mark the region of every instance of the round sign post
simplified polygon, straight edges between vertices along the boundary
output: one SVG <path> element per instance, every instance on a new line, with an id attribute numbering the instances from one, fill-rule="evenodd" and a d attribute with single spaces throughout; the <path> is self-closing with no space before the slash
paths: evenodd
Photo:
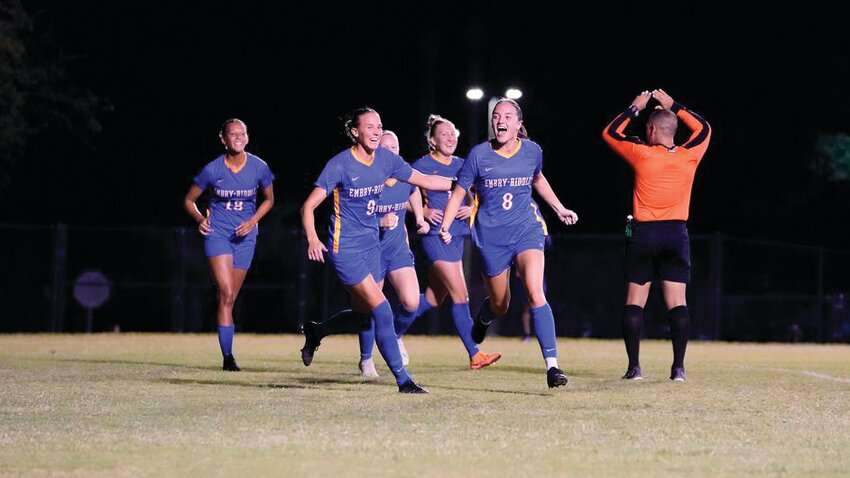
<path id="1" fill-rule="evenodd" d="M 104 275 L 97 271 L 86 271 L 78 277 L 74 283 L 73 295 L 80 305 L 87 309 L 87 316 L 86 331 L 91 334 L 93 323 L 93 309 L 99 307 L 108 300 L 110 293 L 110 285 L 108 280 Z"/>

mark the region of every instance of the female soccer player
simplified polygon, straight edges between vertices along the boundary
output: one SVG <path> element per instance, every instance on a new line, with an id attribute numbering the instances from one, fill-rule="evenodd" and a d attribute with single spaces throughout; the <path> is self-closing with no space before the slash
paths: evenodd
<path id="1" fill-rule="evenodd" d="M 223 371 L 240 371 L 232 352 L 234 330 L 232 309 L 253 258 L 258 232 L 257 223 L 274 205 L 273 183 L 274 177 L 266 163 L 258 157 L 245 151 L 249 141 L 246 123 L 234 118 L 226 120 L 218 133 L 226 153 L 206 165 L 197 176 L 184 199 L 184 209 L 199 225 L 199 232 L 205 236 L 205 249 L 218 291 L 218 303 L 217 318 L 219 343 L 223 357 Z M 207 217 L 200 213 L 196 201 L 206 189 L 212 194 Z M 256 200 L 258 188 L 262 190 L 264 199 L 257 207 Z"/>
<path id="2" fill-rule="evenodd" d="M 469 220 L 472 214 L 471 202 L 464 191 L 455 219 L 449 230 L 456 240 L 446 245 L 437 234 L 437 228 L 443 219 L 443 212 L 450 196 L 450 192 L 423 190 L 426 208 L 424 213 L 427 220 L 435 226 L 429 235 L 422 238 L 422 246 L 431 264 L 428 276 L 428 286 L 419 301 L 419 310 L 397 316 L 396 331 L 403 351 L 401 338 L 416 317 L 441 304 L 447 295 L 452 299 L 452 316 L 458 333 L 468 354 L 471 370 L 479 369 L 494 363 L 502 357 L 500 353 L 488 354 L 480 351 L 478 346 L 471 336 L 472 322 L 469 306 L 468 292 L 463 271 L 462 259 L 464 247 L 464 237 L 470 234 Z M 438 115 L 431 114 L 427 120 L 425 135 L 430 152 L 412 164 L 413 168 L 425 174 L 432 174 L 452 178 L 456 177 L 463 164 L 463 159 L 453 155 L 457 146 L 457 130 L 452 122 Z"/>
<path id="3" fill-rule="evenodd" d="M 393 312 L 376 279 L 380 278 L 380 248 L 377 203 L 388 179 L 395 178 L 420 187 L 437 190 L 449 190 L 452 182 L 446 178 L 424 175 L 414 170 L 399 156 L 379 146 L 383 130 L 380 115 L 370 108 L 360 108 L 350 114 L 343 128 L 354 145 L 330 159 L 316 182 L 316 187 L 305 201 L 301 211 L 303 226 L 308 240 L 308 259 L 324 263 L 324 253 L 327 252 L 337 274 L 351 296 L 353 311 L 374 317 L 377 347 L 393 374 L 402 393 L 428 393 L 412 380 L 402 362 L 393 326 Z M 305 345 L 302 351 L 302 361 L 309 366 L 322 337 L 322 330 L 329 327 L 332 318 L 321 324 L 307 322 L 304 327 Z M 322 243 L 315 230 L 314 210 L 328 195 L 333 195 L 333 211 L 331 216 L 327 246 Z"/>
<path id="4" fill-rule="evenodd" d="M 410 184 L 393 179 L 388 179 L 377 203 L 377 213 L 380 217 L 381 275 L 378 279 L 379 285 L 387 277 L 399 297 L 400 307 L 395 315 L 396 319 L 414 314 L 419 306 L 419 283 L 415 271 L 413 254 L 410 249 L 405 221 L 408 205 L 415 215 L 418 234 L 426 234 L 430 228 L 423 216 L 421 198 L 418 188 Z M 374 323 L 370 319 L 370 328 L 359 333 L 361 356 L 359 366 L 363 378 L 377 378 L 378 374 L 372 359 L 372 353 L 375 341 L 374 334 Z M 392 131 L 384 130 L 379 144 L 398 155 L 400 150 L 397 135 Z M 404 351 L 401 349 L 403 365 L 407 365 L 408 360 Z"/>
<path id="5" fill-rule="evenodd" d="M 547 383 L 550 388 L 566 385 L 568 380 L 565 374 L 558 368 L 556 336 L 552 311 L 546 299 L 543 288 L 544 268 L 544 225 L 532 200 L 532 187 L 566 225 L 574 224 L 578 219 L 576 213 L 564 207 L 552 189 L 542 172 L 542 151 L 539 145 L 529 140 L 522 119 L 522 111 L 515 101 L 503 97 L 495 106 L 491 120 L 495 138 L 474 147 L 462 167 L 446 208 L 439 231 L 440 237 L 449 245 L 452 239 L 451 227 L 467 190 L 474 185 L 479 199 L 479 205 L 473 229 L 473 238 L 481 253 L 485 268 L 484 279 L 489 295 L 484 301 L 473 325 L 472 336 L 476 343 L 481 343 L 491 322 L 507 312 L 510 300 L 509 275 L 511 264 L 515 262 L 526 290 L 535 331 L 547 368 Z"/>

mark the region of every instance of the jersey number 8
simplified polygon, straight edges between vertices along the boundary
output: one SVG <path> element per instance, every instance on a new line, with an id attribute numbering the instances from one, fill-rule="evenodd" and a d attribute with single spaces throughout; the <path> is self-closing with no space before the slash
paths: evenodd
<path id="1" fill-rule="evenodd" d="M 513 196 L 511 193 L 505 193 L 503 196 L 502 208 L 505 210 L 509 210 L 512 208 L 513 204 L 512 202 Z"/>

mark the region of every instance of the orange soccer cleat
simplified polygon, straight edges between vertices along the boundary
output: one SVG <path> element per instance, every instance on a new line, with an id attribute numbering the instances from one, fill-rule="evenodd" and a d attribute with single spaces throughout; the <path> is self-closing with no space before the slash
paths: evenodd
<path id="1" fill-rule="evenodd" d="M 501 354 L 497 353 L 489 354 L 479 351 L 474 356 L 470 358 L 470 369 L 475 370 L 488 366 L 496 362 L 501 358 Z"/>

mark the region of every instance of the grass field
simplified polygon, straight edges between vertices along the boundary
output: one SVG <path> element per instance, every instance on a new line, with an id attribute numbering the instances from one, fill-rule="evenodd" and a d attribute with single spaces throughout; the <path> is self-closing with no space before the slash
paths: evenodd
<path id="1" fill-rule="evenodd" d="M 379 363 L 380 380 L 361 382 L 357 368 L 357 341 L 353 336 L 326 338 L 309 369 L 300 363 L 301 337 L 293 335 L 237 335 L 235 352 L 243 373 L 223 373 L 214 335 L 113 334 L 107 335 L 2 335 L 0 343 L 0 476 L 479 476 L 483 477 L 530 476 L 848 476 L 850 472 L 850 345 L 690 343 L 687 364 L 688 382 L 669 382 L 670 343 L 663 341 L 643 341 L 644 382 L 623 382 L 625 355 L 621 341 L 560 339 L 561 366 L 571 379 L 567 388 L 549 391 L 538 345 L 507 338 L 488 338 L 483 349 L 503 352 L 502 360 L 490 368 L 471 372 L 458 338 L 410 336 L 406 341 L 414 377 L 432 393 L 424 396 L 400 395 L 384 363 Z"/>

